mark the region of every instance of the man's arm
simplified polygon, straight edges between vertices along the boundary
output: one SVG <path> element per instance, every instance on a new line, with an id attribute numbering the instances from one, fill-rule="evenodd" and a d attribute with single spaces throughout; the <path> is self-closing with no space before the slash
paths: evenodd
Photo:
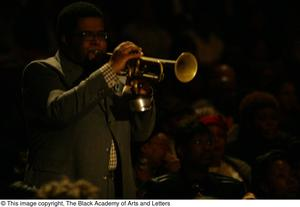
<path id="1" fill-rule="evenodd" d="M 37 116 L 42 121 L 48 122 L 58 126 L 67 124 L 86 113 L 92 108 L 98 104 L 99 100 L 112 93 L 112 91 L 105 80 L 101 70 L 99 69 L 93 73 L 87 78 L 71 89 L 67 89 L 63 81 L 63 76 L 54 68 L 46 64 L 39 62 L 33 62 L 25 68 L 23 79 L 24 86 L 23 87 L 24 103 L 25 109 L 30 111 L 32 116 Z"/>
<path id="2" fill-rule="evenodd" d="M 156 118 L 156 108 L 154 100 L 152 103 L 152 107 L 151 109 L 144 112 L 134 112 L 132 128 L 133 132 L 134 130 L 133 137 L 134 135 L 133 139 L 136 141 L 144 141 L 150 137 L 155 126 Z"/>

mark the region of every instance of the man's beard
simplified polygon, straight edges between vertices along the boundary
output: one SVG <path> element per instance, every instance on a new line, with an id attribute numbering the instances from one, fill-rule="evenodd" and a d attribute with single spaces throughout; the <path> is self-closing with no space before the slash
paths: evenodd
<path id="1" fill-rule="evenodd" d="M 94 50 L 95 51 L 90 51 L 87 56 L 83 62 L 83 66 L 86 71 L 92 72 L 99 68 L 108 61 L 108 57 L 105 53 L 100 51 Z"/>
<path id="2" fill-rule="evenodd" d="M 108 61 L 108 58 L 105 53 L 100 53 L 100 51 L 98 55 L 98 53 L 94 55 L 88 56 L 85 58 L 81 65 L 83 68 L 84 69 L 82 74 L 80 76 L 75 82 L 75 84 L 78 84 L 83 80 L 88 77 L 91 73 L 95 71 Z"/>

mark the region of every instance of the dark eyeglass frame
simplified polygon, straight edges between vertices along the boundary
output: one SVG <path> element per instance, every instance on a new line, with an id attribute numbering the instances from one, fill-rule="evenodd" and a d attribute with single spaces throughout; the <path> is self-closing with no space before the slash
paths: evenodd
<path id="1" fill-rule="evenodd" d="M 80 31 L 82 32 L 78 32 L 74 34 L 74 35 L 79 37 L 83 39 L 85 41 L 90 41 L 98 39 L 99 40 L 104 41 L 108 39 L 108 33 L 105 31 L 96 31 L 98 32 L 90 31 Z"/>

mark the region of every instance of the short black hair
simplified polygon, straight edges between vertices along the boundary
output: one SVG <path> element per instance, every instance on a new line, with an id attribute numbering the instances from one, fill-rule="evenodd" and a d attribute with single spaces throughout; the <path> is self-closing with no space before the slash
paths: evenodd
<path id="1" fill-rule="evenodd" d="M 57 17 L 56 28 L 56 34 L 59 42 L 60 37 L 64 34 L 66 35 L 70 35 L 75 29 L 77 25 L 77 23 L 80 18 L 89 17 L 96 17 L 103 18 L 103 13 L 100 8 L 93 4 L 88 2 L 79 1 L 70 4 L 64 7 L 60 12 Z"/>
<path id="2" fill-rule="evenodd" d="M 177 120 L 177 125 L 174 130 L 174 137 L 176 146 L 183 146 L 187 144 L 192 139 L 197 135 L 202 134 L 200 135 L 208 134 L 211 140 L 211 133 L 207 126 L 200 122 L 196 116 L 192 115 L 187 115 L 182 117 L 180 118 L 182 119 Z"/>
<path id="3" fill-rule="evenodd" d="M 239 108 L 239 112 L 240 124 L 241 126 L 245 126 L 245 124 L 253 123 L 253 119 L 255 116 L 258 110 L 266 108 L 271 108 L 277 110 L 279 110 L 279 104 L 277 100 L 274 95 L 268 92 L 262 91 L 254 91 L 244 96 L 240 103 Z"/>

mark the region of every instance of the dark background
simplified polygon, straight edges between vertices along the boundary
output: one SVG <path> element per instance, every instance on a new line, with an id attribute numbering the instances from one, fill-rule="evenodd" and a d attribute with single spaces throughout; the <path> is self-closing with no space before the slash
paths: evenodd
<path id="1" fill-rule="evenodd" d="M 154 57 L 175 59 L 185 49 L 192 49 L 196 46 L 183 39 L 179 35 L 188 29 L 192 30 L 204 40 L 208 39 L 210 34 L 215 34 L 223 44 L 221 55 L 213 62 L 230 64 L 234 69 L 241 83 L 248 78 L 256 79 L 250 75 L 252 66 L 258 64 L 276 65 L 274 69 L 278 68 L 298 85 L 298 78 L 297 73 L 300 68 L 300 52 L 299 7 L 296 1 L 279 0 L 275 1 L 259 0 L 211 0 L 207 1 L 197 0 L 154 0 L 150 1 L 136 0 L 129 1 L 121 0 L 100 0 L 92 2 L 101 7 L 106 17 L 108 31 L 110 35 L 110 50 L 123 40 L 127 39 L 132 40 L 144 48 L 145 55 Z M 19 178 L 15 173 L 13 166 L 19 162 L 20 157 L 19 152 L 26 148 L 26 137 L 22 117 L 20 93 L 21 75 L 25 65 L 30 61 L 37 58 L 43 58 L 54 54 L 56 50 L 55 31 L 55 18 L 59 10 L 64 6 L 73 1 L 67 0 L 12 0 L 3 2 L 0 8 L 0 31 L 1 111 L 1 129 L 0 133 L 1 143 L 1 169 L 2 173 L 1 183 L 8 183 Z M 175 96 L 190 101 L 201 98 L 202 94 L 198 81 L 202 78 L 197 78 L 187 86 L 181 86 L 186 92 L 176 94 L 176 90 L 166 92 L 170 93 L 174 92 Z M 157 32 L 152 35 L 144 36 L 147 41 L 143 41 L 143 30 L 148 26 Z M 239 91 L 246 91 L 250 88 L 255 88 L 254 81 L 247 86 L 239 84 Z M 129 33 L 131 24 L 140 25 L 137 33 Z M 167 71 L 167 77 L 174 86 L 172 72 Z M 165 90 L 159 90 L 159 96 L 164 97 Z M 205 68 L 210 66 L 199 61 L 199 65 Z M 202 74 L 202 68 L 200 67 L 199 77 Z M 176 6 L 176 2 L 180 2 L 180 6 Z"/>

